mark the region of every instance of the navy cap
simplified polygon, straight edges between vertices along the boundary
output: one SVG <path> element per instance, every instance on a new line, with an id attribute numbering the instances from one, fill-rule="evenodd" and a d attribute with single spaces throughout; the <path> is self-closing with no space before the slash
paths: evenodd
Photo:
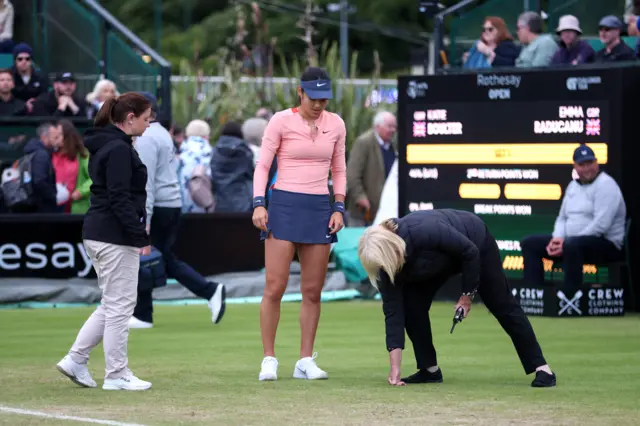
<path id="1" fill-rule="evenodd" d="M 585 145 L 582 145 L 574 151 L 573 160 L 575 163 L 580 164 L 587 161 L 592 161 L 596 160 L 595 154 L 593 150 L 589 147 Z"/>
<path id="2" fill-rule="evenodd" d="M 30 56 L 34 55 L 33 54 L 33 51 L 31 47 L 26 43 L 23 42 L 16 45 L 15 46 L 12 51 L 14 59 L 17 58 L 18 55 L 22 53 L 26 53 Z"/>
<path id="3" fill-rule="evenodd" d="M 333 97 L 331 82 L 330 80 L 314 80 L 310 81 L 301 81 L 300 86 L 310 99 L 314 100 L 321 99 L 332 99 Z"/>
<path id="4" fill-rule="evenodd" d="M 62 73 L 58 73 L 55 77 L 54 82 L 74 82 L 76 81 L 74 75 L 70 72 L 60 72 Z"/>
<path id="5" fill-rule="evenodd" d="M 624 29 L 624 24 L 618 17 L 611 15 L 602 18 L 599 23 L 599 27 L 601 28 L 620 29 Z"/>
<path id="6" fill-rule="evenodd" d="M 152 93 L 144 91 L 139 91 L 137 93 L 143 96 L 150 102 L 152 111 L 155 113 L 158 111 L 157 99 Z"/>

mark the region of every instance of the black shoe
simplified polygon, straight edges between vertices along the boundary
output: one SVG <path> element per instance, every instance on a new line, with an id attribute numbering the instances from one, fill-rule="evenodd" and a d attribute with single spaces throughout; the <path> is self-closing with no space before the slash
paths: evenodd
<path id="1" fill-rule="evenodd" d="M 407 384 L 432 383 L 443 383 L 443 378 L 442 371 L 439 369 L 435 372 L 432 373 L 425 369 L 421 369 L 414 374 L 405 378 L 400 379 Z"/>
<path id="2" fill-rule="evenodd" d="M 549 374 L 544 371 L 536 371 L 536 378 L 532 381 L 531 386 L 540 388 L 541 387 L 552 387 L 556 386 L 556 374 Z"/>

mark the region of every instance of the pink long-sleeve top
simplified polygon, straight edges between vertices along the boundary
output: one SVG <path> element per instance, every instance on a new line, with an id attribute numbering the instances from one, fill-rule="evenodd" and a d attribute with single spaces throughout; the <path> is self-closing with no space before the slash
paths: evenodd
<path id="1" fill-rule="evenodd" d="M 328 175 L 331 168 L 334 194 L 344 196 L 346 192 L 346 170 L 345 149 L 346 129 L 344 121 L 336 114 L 324 110 L 316 122 L 317 132 L 314 140 L 312 136 L 312 129 L 299 113 L 296 107 L 276 113 L 270 120 L 263 137 L 259 157 L 254 174 L 253 187 L 253 197 L 265 196 L 269 172 L 274 156 L 277 156 L 278 166 L 278 175 L 274 189 L 307 194 L 328 194 Z"/>

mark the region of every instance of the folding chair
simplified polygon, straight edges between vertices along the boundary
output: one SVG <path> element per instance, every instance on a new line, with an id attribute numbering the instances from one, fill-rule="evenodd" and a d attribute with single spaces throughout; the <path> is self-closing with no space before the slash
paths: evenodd
<path id="1" fill-rule="evenodd" d="M 621 260 L 612 262 L 596 264 L 596 280 L 599 281 L 599 271 L 601 267 L 607 267 L 609 274 L 609 281 L 611 282 L 612 271 L 620 271 L 626 268 L 628 285 L 627 290 L 629 293 L 631 304 L 631 310 L 635 310 L 635 297 L 631 271 L 631 266 L 629 240 L 631 222 L 631 218 L 628 218 L 625 222 L 625 231 L 622 250 L 624 256 Z M 562 268 L 561 261 L 555 260 L 552 267 L 551 278 L 553 281 L 553 271 L 557 268 Z M 622 284 L 622 274 L 617 272 L 613 272 L 619 283 Z"/>

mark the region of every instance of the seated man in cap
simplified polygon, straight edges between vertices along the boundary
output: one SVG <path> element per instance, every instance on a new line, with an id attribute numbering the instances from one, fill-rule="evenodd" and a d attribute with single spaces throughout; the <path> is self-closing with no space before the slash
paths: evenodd
<path id="1" fill-rule="evenodd" d="M 636 56 L 634 50 L 625 43 L 621 38 L 621 32 L 625 27 L 624 23 L 618 18 L 614 16 L 606 16 L 599 21 L 599 33 L 600 39 L 605 47 L 596 53 L 595 63 L 603 63 L 621 61 L 629 61 L 636 60 Z"/>
<path id="2" fill-rule="evenodd" d="M 618 260 L 623 256 L 621 251 L 625 233 L 626 207 L 620 188 L 612 177 L 600 169 L 593 150 L 584 144 L 574 151 L 573 161 L 577 178 L 569 183 L 566 189 L 559 214 L 552 235 L 534 235 L 525 237 L 521 243 L 524 262 L 524 280 L 526 284 L 537 287 L 544 285 L 544 272 L 542 258 L 561 260 L 563 266 L 565 285 L 563 289 L 567 295 L 573 296 L 581 287 L 583 282 L 583 264 L 609 262 Z"/>
<path id="3" fill-rule="evenodd" d="M 76 81 L 72 73 L 67 72 L 56 75 L 53 85 L 54 90 L 39 95 L 33 106 L 32 116 L 76 117 L 83 118 L 88 118 L 88 106 L 85 100 L 75 94 L 76 88 Z"/>

